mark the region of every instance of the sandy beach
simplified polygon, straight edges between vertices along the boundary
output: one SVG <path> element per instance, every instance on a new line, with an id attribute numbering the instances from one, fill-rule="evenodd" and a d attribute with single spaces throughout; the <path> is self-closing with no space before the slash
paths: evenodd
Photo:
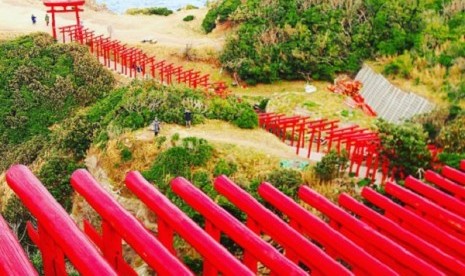
<path id="1" fill-rule="evenodd" d="M 207 11 L 206 8 L 191 10 L 182 10 L 169 16 L 151 16 L 139 15 L 135 16 L 127 15 L 119 15 L 106 11 L 95 11 L 86 7 L 84 12 L 81 14 L 83 25 L 99 34 L 108 35 L 108 26 L 112 26 L 113 32 L 112 37 L 125 43 L 134 44 L 139 43 L 145 39 L 151 39 L 157 41 L 157 44 L 170 47 L 183 48 L 190 43 L 194 48 L 207 46 L 214 48 L 220 48 L 225 38 L 220 34 L 212 34 L 206 35 L 201 31 L 200 24 Z M 51 26 L 47 27 L 45 21 L 46 8 L 40 0 L 0 0 L 0 39 L 11 38 L 20 35 L 39 31 L 51 33 Z M 59 14 L 57 17 L 57 26 L 63 26 L 75 24 L 75 17 L 71 14 Z M 181 19 L 188 15 L 194 15 L 196 19 L 191 22 L 185 22 Z M 37 17 L 37 23 L 33 25 L 31 19 L 31 13 Z"/>

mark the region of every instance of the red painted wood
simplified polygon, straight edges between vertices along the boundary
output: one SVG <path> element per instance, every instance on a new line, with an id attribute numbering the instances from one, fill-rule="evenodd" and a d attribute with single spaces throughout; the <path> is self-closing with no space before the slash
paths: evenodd
<path id="1" fill-rule="evenodd" d="M 349 264 L 355 274 L 369 274 L 376 271 L 377 275 L 391 275 L 396 273 L 353 242 L 338 232 L 334 230 L 327 224 L 317 217 L 303 208 L 270 184 L 265 182 L 258 187 L 258 192 L 264 199 L 286 215 L 290 220 L 296 224 L 300 230 L 299 232 L 322 245 L 326 252 L 332 251 L 334 255 Z"/>
<path id="2" fill-rule="evenodd" d="M 413 233 L 403 228 L 399 225 L 390 220 L 371 209 L 360 203 L 345 193 L 340 195 L 338 201 L 340 205 L 359 217 L 360 219 L 376 229 L 381 233 L 400 244 L 416 255 L 430 262 L 437 268 L 448 274 L 458 273 L 465 270 L 465 265 L 457 259 L 441 250 L 437 247 L 429 243 Z"/>
<path id="3" fill-rule="evenodd" d="M 328 256 L 320 249 L 310 242 L 271 212 L 262 206 L 257 200 L 240 188 L 225 176 L 220 176 L 215 179 L 214 184 L 215 189 L 255 221 L 257 222 L 261 230 L 277 242 L 285 247 L 290 249 L 297 254 L 299 259 L 313 271 L 319 274 L 338 275 L 350 275 L 350 273 L 340 264 Z"/>
<path id="4" fill-rule="evenodd" d="M 454 213 L 449 211 L 426 199 L 398 185 L 391 182 L 385 183 L 385 191 L 389 194 L 397 198 L 406 204 L 416 212 L 426 219 L 430 221 L 446 231 L 462 239 L 465 238 L 465 219 Z"/>
<path id="5" fill-rule="evenodd" d="M 409 251 L 376 231 L 368 225 L 356 219 L 332 203 L 327 199 L 305 186 L 299 187 L 299 197 L 305 202 L 316 208 L 323 213 L 340 226 L 340 232 L 349 237 L 355 242 L 381 261 L 387 264 L 398 273 L 405 274 L 410 274 L 414 273 L 442 275 L 442 273 L 432 265 L 417 257 Z"/>
<path id="6" fill-rule="evenodd" d="M 85 198 L 90 205 L 95 209 L 114 231 L 130 245 L 148 265 L 155 269 L 161 275 L 192 275 L 192 273 L 157 240 L 140 222 L 127 211 L 99 185 L 95 179 L 85 170 L 79 169 L 72 174 L 71 183 L 74 189 Z"/>
<path id="7" fill-rule="evenodd" d="M 446 253 L 458 259 L 463 263 L 465 263 L 465 242 L 464 242 L 456 237 L 451 235 L 437 226 L 411 211 L 404 208 L 369 188 L 362 188 L 362 196 L 367 200 L 385 212 L 385 217 L 388 213 L 388 218 L 392 221 L 430 243 L 438 247 Z"/>
<path id="8" fill-rule="evenodd" d="M 0 275 L 22 276 L 27 275 L 38 275 L 37 271 L 34 268 L 23 249 L 21 247 L 17 238 L 9 227 L 7 223 L 0 214 Z"/>
<path id="9" fill-rule="evenodd" d="M 164 226 L 170 228 L 175 231 L 198 251 L 204 257 L 206 261 L 210 263 L 225 275 L 251 275 L 252 273 L 223 247 L 208 235 L 185 214 L 152 185 L 138 172 L 129 172 L 126 177 L 126 186 L 143 202 L 155 213 L 158 219 L 158 223 L 163 222 Z"/>
<path id="10" fill-rule="evenodd" d="M 464 218 L 465 216 L 465 203 L 449 195 L 434 188 L 411 176 L 410 176 L 405 179 L 405 187 L 410 189 L 424 197 L 428 199 L 442 207 Z"/>
<path id="11" fill-rule="evenodd" d="M 73 264 L 78 271 L 84 275 L 117 275 L 114 271 L 97 250 L 79 229 L 66 212 L 50 194 L 40 182 L 27 167 L 20 165 L 15 165 L 8 170 L 6 174 L 6 179 L 8 184 L 32 214 L 37 219 L 44 229 L 54 240 Z"/>
<path id="12" fill-rule="evenodd" d="M 465 187 L 465 172 L 463 172 L 448 166 L 444 166 L 442 169 L 441 174 L 451 180 L 457 183 L 457 184 L 464 185 Z"/>
<path id="13" fill-rule="evenodd" d="M 181 176 L 171 181 L 171 186 L 174 192 L 178 195 L 192 207 L 201 214 L 209 221 L 213 223 L 219 229 L 225 233 L 246 251 L 248 251 L 265 266 L 271 269 L 272 272 L 282 275 L 305 275 L 306 273 L 293 263 L 288 260 L 269 244 L 262 240 L 244 225 L 231 215 L 219 206 L 211 199 Z"/>
<path id="14" fill-rule="evenodd" d="M 425 180 L 434 184 L 435 185 L 451 194 L 463 202 L 465 202 L 465 190 L 463 186 L 459 185 L 452 181 L 430 170 L 428 170 L 425 174 Z"/>

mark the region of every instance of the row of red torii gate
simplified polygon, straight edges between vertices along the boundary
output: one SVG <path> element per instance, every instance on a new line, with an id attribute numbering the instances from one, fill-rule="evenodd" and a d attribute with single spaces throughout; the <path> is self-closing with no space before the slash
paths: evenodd
<path id="1" fill-rule="evenodd" d="M 120 73 L 132 78 L 142 77 L 156 79 L 164 84 L 170 85 L 175 83 L 182 84 L 194 89 L 203 89 L 207 93 L 214 93 L 222 97 L 226 97 L 229 93 L 225 82 L 221 81 L 212 81 L 209 74 L 202 74 L 202 72 L 192 69 L 187 69 L 182 66 L 178 66 L 165 60 L 156 58 L 145 53 L 139 49 L 102 35 L 98 35 L 93 31 L 82 26 L 79 13 L 83 11 L 84 0 L 69 0 L 65 1 L 61 0 L 56 1 L 48 0 L 43 3 L 48 8 L 47 12 L 51 13 L 53 37 L 58 41 L 58 32 L 61 36 L 62 42 L 74 42 L 89 46 L 91 52 L 97 56 L 104 65 Z M 76 16 L 76 24 L 67 26 L 57 27 L 55 13 L 74 13 Z"/>
<path id="2" fill-rule="evenodd" d="M 95 210 L 101 216 L 101 225 L 95 226 L 85 220 L 82 231 L 27 167 L 20 165 L 11 166 L 6 175 L 7 183 L 37 220 L 36 226 L 29 222 L 27 232 L 42 254 L 45 275 L 67 275 L 65 257 L 81 275 L 138 275 L 125 260 L 122 245 L 130 246 L 141 259 L 159 275 L 193 275 L 192 271 L 181 261 L 174 247 L 175 235 L 185 240 L 203 259 L 203 275 L 250 275 L 270 272 L 274 275 L 415 275 L 462 275 L 465 269 L 465 159 L 458 170 L 445 166 L 440 174 L 433 171 L 426 172 L 424 181 L 407 176 L 404 187 L 388 181 L 385 185 L 385 196 L 369 187 L 362 188 L 361 195 L 371 208 L 347 194 L 341 194 L 336 205 L 307 186 L 301 186 L 298 191 L 299 200 L 320 212 L 325 219 L 318 217 L 268 183 L 262 183 L 258 188 L 258 193 L 275 211 L 269 210 L 225 176 L 218 177 L 212 184 L 217 192 L 246 214 L 246 222 L 239 221 L 200 190 L 184 178 L 176 178 L 171 181 L 171 190 L 206 220 L 203 229 L 193 221 L 137 172 L 129 172 L 125 180 L 126 187 L 154 213 L 157 219 L 156 236 L 122 206 L 85 170 L 78 170 L 71 176 L 71 185 Z M 38 275 L 20 245 L 17 238 L 0 215 L 0 275 Z M 226 235 L 244 250 L 242 256 L 235 256 L 220 243 L 221 235 Z"/>

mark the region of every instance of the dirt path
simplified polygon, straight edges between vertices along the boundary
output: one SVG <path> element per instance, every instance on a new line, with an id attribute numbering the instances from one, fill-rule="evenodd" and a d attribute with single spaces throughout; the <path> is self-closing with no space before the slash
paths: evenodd
<path id="1" fill-rule="evenodd" d="M 276 136 L 261 129 L 249 130 L 240 129 L 224 122 L 218 121 L 210 121 L 204 124 L 198 125 L 191 128 L 187 128 L 176 125 L 169 125 L 163 126 L 160 135 L 165 136 L 169 139 L 173 134 L 178 133 L 181 139 L 187 137 L 191 136 L 205 139 L 213 143 L 230 144 L 242 147 L 250 148 L 251 150 L 260 151 L 273 156 L 286 159 L 293 159 L 306 160 L 306 158 L 302 158 L 296 155 L 294 148 L 291 147 L 280 141 Z M 153 132 L 149 129 L 144 129 L 137 132 L 136 137 L 140 140 L 153 140 Z"/>
<path id="2" fill-rule="evenodd" d="M 134 44 L 139 43 L 144 39 L 150 38 L 165 46 L 183 48 L 189 43 L 194 47 L 202 47 L 206 46 L 217 49 L 221 48 L 224 38 L 221 34 L 212 34 L 206 35 L 202 33 L 200 26 L 201 22 L 207 11 L 206 8 L 176 12 L 169 16 L 142 16 L 118 15 L 103 11 L 94 11 L 86 8 L 82 15 L 82 22 L 84 26 L 93 30 L 98 34 L 108 35 L 107 27 L 111 25 L 113 32 L 112 37 L 126 43 Z M 46 26 L 44 18 L 45 18 L 46 8 L 40 0 L 0 0 L 0 38 L 10 38 L 22 34 L 39 31 L 51 33 L 51 27 Z M 75 19 L 73 15 L 69 14 L 59 14 L 57 17 L 57 26 L 62 26 L 75 24 Z M 196 19 L 188 23 L 181 20 L 188 15 L 194 15 Z M 33 25 L 31 21 L 31 13 L 37 17 L 37 24 Z"/>

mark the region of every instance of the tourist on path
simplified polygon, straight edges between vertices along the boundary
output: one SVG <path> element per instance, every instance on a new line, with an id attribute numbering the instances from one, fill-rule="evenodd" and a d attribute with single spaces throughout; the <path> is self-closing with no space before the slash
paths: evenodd
<path id="1" fill-rule="evenodd" d="M 158 118 L 155 118 L 154 122 L 153 120 L 153 125 L 154 135 L 157 136 L 158 136 L 158 134 L 161 128 L 160 127 L 160 121 L 159 123 Z"/>
<path id="2" fill-rule="evenodd" d="M 45 18 L 46 26 L 49 26 L 49 15 L 47 14 L 46 13 Z"/>
<path id="3" fill-rule="evenodd" d="M 35 25 L 36 23 L 36 17 L 33 13 L 31 16 L 32 24 Z"/>
<path id="4" fill-rule="evenodd" d="M 191 127 L 192 115 L 191 111 L 188 109 L 186 109 L 184 115 L 184 116 L 186 123 L 186 127 L 190 128 Z"/>

